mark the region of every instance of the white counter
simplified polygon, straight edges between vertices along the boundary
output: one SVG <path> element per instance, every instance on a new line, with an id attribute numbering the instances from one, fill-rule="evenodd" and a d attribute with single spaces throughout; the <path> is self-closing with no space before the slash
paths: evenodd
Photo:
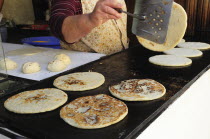
<path id="1" fill-rule="evenodd" d="M 199 78 L 190 88 L 171 105 L 152 123 L 141 133 L 137 139 L 210 139 L 210 70 L 209 70 Z"/>

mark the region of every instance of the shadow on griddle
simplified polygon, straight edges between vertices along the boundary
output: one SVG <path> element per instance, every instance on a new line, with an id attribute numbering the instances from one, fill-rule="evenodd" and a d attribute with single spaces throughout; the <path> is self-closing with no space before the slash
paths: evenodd
<path id="1" fill-rule="evenodd" d="M 152 68 L 165 69 L 170 69 L 171 70 L 176 69 L 180 69 L 187 68 L 191 67 L 192 64 L 185 66 L 165 66 L 155 65 L 151 63 L 147 66 L 150 66 Z"/>
<path id="2" fill-rule="evenodd" d="M 28 119 L 36 119 L 45 118 L 49 118 L 55 115 L 58 115 L 59 117 L 59 112 L 62 106 L 54 110 L 40 113 L 28 114 L 21 114 L 12 112 L 7 110 L 8 109 L 2 108 L 2 109 L 7 116 L 9 118 L 21 120 Z"/>
<path id="3" fill-rule="evenodd" d="M 198 57 L 190 57 L 191 60 L 199 60 L 204 56 L 202 55 Z"/>

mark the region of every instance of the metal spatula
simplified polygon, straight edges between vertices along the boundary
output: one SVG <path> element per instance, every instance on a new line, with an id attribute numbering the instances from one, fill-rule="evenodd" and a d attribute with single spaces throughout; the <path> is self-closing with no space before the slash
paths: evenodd
<path id="1" fill-rule="evenodd" d="M 132 32 L 136 35 L 160 44 L 163 44 L 165 41 L 167 33 L 169 21 L 171 13 L 172 3 L 173 5 L 173 0 L 136 0 L 134 14 L 129 13 L 124 11 L 120 9 L 117 9 L 118 12 L 122 12 L 128 14 L 128 15 L 133 17 L 134 19 L 133 18 Z"/>

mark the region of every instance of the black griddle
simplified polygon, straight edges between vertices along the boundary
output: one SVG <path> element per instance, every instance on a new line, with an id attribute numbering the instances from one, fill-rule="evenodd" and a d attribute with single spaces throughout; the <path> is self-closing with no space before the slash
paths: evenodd
<path id="1" fill-rule="evenodd" d="M 16 114 L 8 111 L 4 108 L 3 104 L 6 99 L 12 95 L 21 92 L 22 90 L 7 95 L 0 98 L 0 122 L 7 127 L 19 133 L 31 138 L 58 139 L 81 139 L 85 138 L 90 139 L 124 139 L 135 138 L 174 101 L 182 94 L 186 91 L 186 89 L 206 71 L 209 67 L 210 51 L 204 51 L 204 56 L 197 58 L 193 58 L 193 64 L 187 67 L 170 68 L 166 67 L 156 66 L 148 62 L 148 57 L 162 53 L 153 52 L 143 48 L 142 46 L 135 46 L 137 47 L 130 48 L 124 51 L 101 59 L 61 74 L 39 82 L 23 90 L 29 90 L 53 87 L 52 83 L 56 77 L 70 73 L 86 71 L 93 71 L 101 73 L 105 76 L 106 80 L 102 86 L 96 89 L 82 92 L 71 92 L 65 91 L 68 95 L 69 98 L 67 102 L 68 103 L 76 98 L 83 96 L 95 95 L 102 93 L 111 95 L 108 90 L 108 87 L 123 80 L 136 78 L 139 79 L 143 79 L 148 78 L 153 79 L 161 83 L 166 87 L 167 91 L 166 95 L 159 99 L 151 101 L 141 102 L 124 102 L 127 104 L 129 111 L 125 119 L 118 123 L 105 128 L 92 130 L 77 129 L 64 122 L 59 116 L 59 112 L 61 107 L 53 111 L 39 114 L 28 115 Z"/>

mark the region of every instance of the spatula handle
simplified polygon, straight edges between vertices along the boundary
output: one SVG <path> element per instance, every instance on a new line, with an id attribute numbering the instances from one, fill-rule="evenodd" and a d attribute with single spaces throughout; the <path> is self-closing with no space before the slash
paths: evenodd
<path id="1" fill-rule="evenodd" d="M 124 11 L 123 10 L 119 8 L 115 8 L 116 11 L 120 13 L 124 13 L 134 18 L 136 18 L 140 20 L 145 20 L 147 18 L 144 16 L 140 16 L 136 14 L 132 14 L 128 12 Z"/>
<path id="2" fill-rule="evenodd" d="M 120 8 L 115 8 L 116 11 L 120 13 L 122 13 L 124 11 Z"/>

